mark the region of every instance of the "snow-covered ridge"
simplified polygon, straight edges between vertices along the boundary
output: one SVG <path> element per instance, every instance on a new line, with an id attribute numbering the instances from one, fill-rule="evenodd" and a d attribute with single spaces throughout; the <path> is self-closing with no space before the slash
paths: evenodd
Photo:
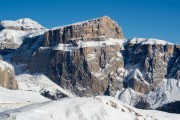
<path id="1" fill-rule="evenodd" d="M 161 40 L 153 38 L 148 38 L 150 39 L 146 38 L 133 38 L 133 39 L 129 41 L 129 43 L 136 44 L 148 44 L 152 45 L 156 44 L 165 45 L 170 44 L 168 45 L 173 45 L 173 43 L 168 42 L 164 40 Z"/>
<path id="2" fill-rule="evenodd" d="M 99 23 L 99 20 L 103 18 L 106 18 L 112 20 L 112 22 L 117 23 L 113 21 L 110 17 L 106 16 L 102 16 L 102 17 L 92 19 L 83 21 L 70 24 L 56 27 L 52 28 L 51 30 L 61 29 L 65 27 L 76 25 L 81 25 L 87 23 L 92 24 L 92 22 L 97 21 L 95 22 Z"/>
<path id="3" fill-rule="evenodd" d="M 18 47 L 22 44 L 24 38 L 30 38 L 41 35 L 42 34 L 47 31 L 49 30 L 38 23 L 28 18 L 23 18 L 25 19 L 20 19 L 15 21 L 9 20 L 0 21 L 0 30 L 1 28 L 0 35 L 0 42 L 1 46 L 0 46 L 3 50 L 3 48 L 7 48 L 14 49 Z"/>
<path id="4" fill-rule="evenodd" d="M 47 29 L 38 23 L 34 21 L 29 18 L 22 18 L 24 19 L 14 20 L 16 21 L 10 20 L 4 20 L 0 22 L 0 25 L 7 29 L 11 29 L 13 27 L 21 27 L 21 29 L 32 30 Z"/>

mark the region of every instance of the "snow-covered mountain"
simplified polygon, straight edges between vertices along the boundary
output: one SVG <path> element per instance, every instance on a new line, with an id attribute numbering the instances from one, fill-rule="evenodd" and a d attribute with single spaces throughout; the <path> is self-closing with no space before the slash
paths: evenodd
<path id="1" fill-rule="evenodd" d="M 164 119 L 173 120 L 177 119 L 176 114 L 172 115 L 167 113 L 152 111 L 148 111 L 136 109 L 130 106 L 145 109 L 157 109 L 169 103 L 180 101 L 180 46 L 166 41 L 152 38 L 134 38 L 130 40 L 126 40 L 123 35 L 122 30 L 117 23 L 107 16 L 98 18 L 64 26 L 56 27 L 49 30 L 33 20 L 26 18 L 14 21 L 8 20 L 0 22 L 0 52 L 4 61 L 0 58 L 0 85 L 5 88 L 0 87 L 0 95 L 2 102 L 0 106 L 0 111 L 8 111 L 0 113 L 0 118 L 3 120 L 15 119 L 16 120 L 29 119 L 37 120 L 41 119 L 41 116 L 46 116 L 47 120 L 66 119 L 97 119 L 116 119 L 139 120 L 143 119 L 148 120 L 160 120 Z M 98 95 L 106 95 L 114 97 L 101 97 Z M 12 103 L 6 105 L 6 101 L 15 101 Z M 11 49 L 16 49 L 12 52 L 7 52 Z M 62 113 L 58 115 L 57 108 Z M 6 88 L 18 90 L 7 90 Z M 26 94 L 24 99 L 22 94 Z M 162 114 L 167 117 L 160 116 Z M 50 100 L 58 100 L 59 101 L 52 101 Z M 93 96 L 98 96 L 100 97 L 91 97 Z"/>
<path id="2" fill-rule="evenodd" d="M 46 31 L 49 30 L 38 23 L 28 18 L 24 18 L 14 21 L 10 20 L 6 20 L 0 21 L 0 49 L 4 49 L 6 48 L 11 49 L 15 49 L 19 47 L 22 43 L 24 38 L 29 38 L 42 34 Z"/>

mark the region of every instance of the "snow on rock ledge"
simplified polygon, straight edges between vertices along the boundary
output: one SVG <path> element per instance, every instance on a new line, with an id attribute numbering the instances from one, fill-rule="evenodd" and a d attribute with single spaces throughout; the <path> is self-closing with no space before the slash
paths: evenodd
<path id="1" fill-rule="evenodd" d="M 134 44 L 140 44 L 138 43 L 143 44 L 148 44 L 153 45 L 158 44 L 165 45 L 170 44 L 168 45 L 172 45 L 174 44 L 163 40 L 161 40 L 152 38 L 146 39 L 148 38 L 134 38 L 128 42 Z"/>

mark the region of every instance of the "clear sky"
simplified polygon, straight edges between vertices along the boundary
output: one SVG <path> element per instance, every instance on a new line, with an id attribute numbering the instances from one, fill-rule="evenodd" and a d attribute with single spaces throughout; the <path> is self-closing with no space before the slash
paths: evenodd
<path id="1" fill-rule="evenodd" d="M 180 44 L 180 0 L 0 0 L 0 20 L 14 20 L 22 18 L 30 18 L 38 22 L 44 26 L 48 28 L 52 28 L 52 27 L 64 25 L 72 23 L 86 20 L 106 15 L 110 17 L 114 20 L 119 23 L 123 30 L 124 36 L 129 39 L 135 37 L 156 38 L 166 40 L 171 42 Z"/>

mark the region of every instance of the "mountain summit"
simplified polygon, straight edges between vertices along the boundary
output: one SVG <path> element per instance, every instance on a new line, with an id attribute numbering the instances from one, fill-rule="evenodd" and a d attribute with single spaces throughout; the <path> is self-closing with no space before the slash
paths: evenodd
<path id="1" fill-rule="evenodd" d="M 81 40 L 86 41 L 89 39 L 90 42 L 93 39 L 97 39 L 101 37 L 113 38 L 118 39 L 124 39 L 121 28 L 118 25 L 118 24 L 108 17 L 106 16 L 98 18 L 86 21 L 72 24 L 64 26 L 58 27 L 53 28 L 53 29 L 46 33 L 45 34 L 45 39 L 47 39 L 45 45 L 46 46 L 48 46 L 48 44 L 53 44 L 61 43 L 65 44 L 73 41 L 77 41 Z M 52 42 L 57 42 L 55 43 L 50 43 Z M 56 37 L 56 39 L 53 38 Z M 51 40 L 52 39 L 54 40 Z M 56 41 L 57 40 L 59 41 Z"/>

